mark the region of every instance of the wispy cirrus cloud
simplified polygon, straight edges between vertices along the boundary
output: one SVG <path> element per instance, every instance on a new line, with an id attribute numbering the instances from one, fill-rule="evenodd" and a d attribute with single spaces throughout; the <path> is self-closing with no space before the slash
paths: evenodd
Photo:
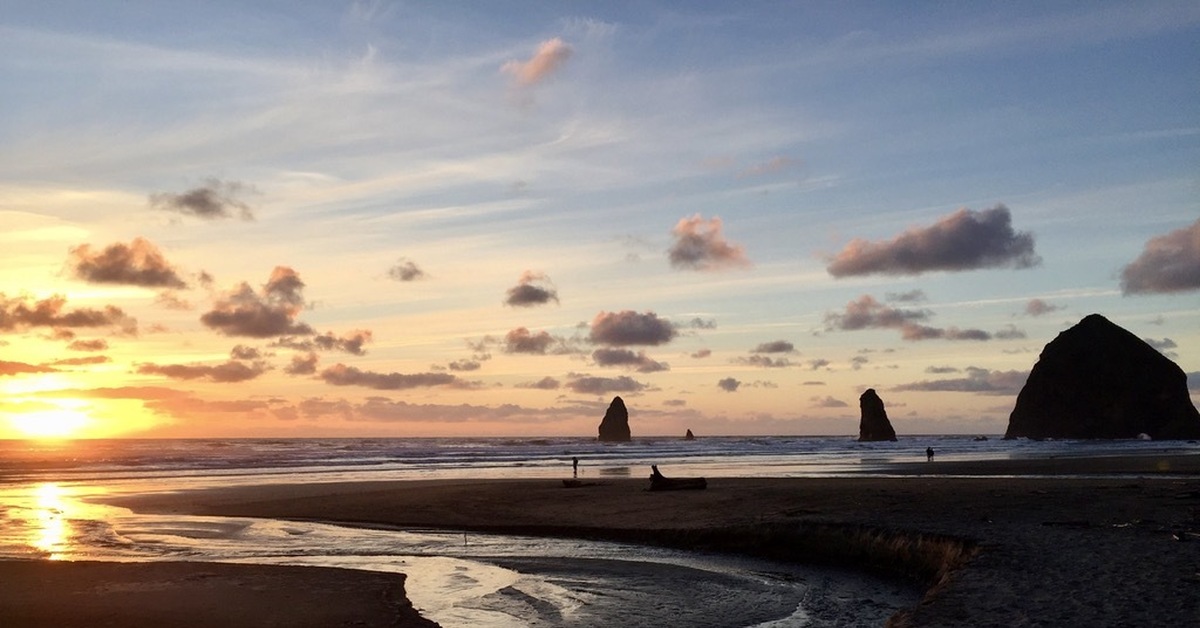
<path id="1" fill-rule="evenodd" d="M 855 239 L 829 260 L 827 270 L 834 278 L 875 274 L 894 275 L 914 275 L 934 271 L 958 271 L 1002 267 L 1029 268 L 1041 262 L 1034 250 L 1034 236 L 1029 232 L 1017 232 L 1012 228 L 1010 210 L 1002 204 L 989 209 L 974 211 L 964 208 L 945 217 L 928 227 L 911 229 L 891 240 L 875 242 Z"/>
<path id="2" fill-rule="evenodd" d="M 521 86 L 531 86 L 542 82 L 561 68 L 573 53 L 573 48 L 560 38 L 556 37 L 541 43 L 533 56 L 524 61 L 510 60 L 501 66 L 501 72 L 511 75 L 516 83 Z"/>

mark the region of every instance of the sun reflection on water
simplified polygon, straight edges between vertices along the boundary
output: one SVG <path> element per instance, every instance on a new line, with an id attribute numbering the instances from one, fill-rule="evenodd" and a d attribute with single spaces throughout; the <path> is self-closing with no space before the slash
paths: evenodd
<path id="1" fill-rule="evenodd" d="M 60 560 L 65 559 L 70 540 L 69 511 L 66 489 L 55 483 L 43 483 L 34 490 L 36 526 L 30 530 L 31 536 L 30 543 L 33 547 L 42 552 L 51 560 Z"/>

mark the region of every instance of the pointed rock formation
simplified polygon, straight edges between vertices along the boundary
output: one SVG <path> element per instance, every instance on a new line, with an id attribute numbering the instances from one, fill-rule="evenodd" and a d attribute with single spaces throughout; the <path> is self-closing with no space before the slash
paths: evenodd
<path id="1" fill-rule="evenodd" d="M 887 416 L 883 402 L 874 389 L 867 389 L 860 397 L 860 404 L 861 412 L 859 441 L 897 441 L 896 434 Z"/>
<path id="2" fill-rule="evenodd" d="M 695 436 L 691 430 L 687 428 L 684 438 L 686 440 L 694 440 Z"/>
<path id="3" fill-rule="evenodd" d="M 631 440 L 631 432 L 628 420 L 628 412 L 622 399 L 618 395 L 611 402 L 599 427 L 599 440 L 603 442 L 626 442 Z"/>
<path id="4" fill-rule="evenodd" d="M 1006 439 L 1022 437 L 1033 438 L 1104 439 L 1135 438 L 1145 433 L 1155 439 L 1200 439 L 1200 413 L 1190 400 L 1185 374 L 1179 366 L 1133 334 L 1098 314 L 1091 314 L 1058 336 L 1045 346 L 1019 394 L 1005 435 Z"/>

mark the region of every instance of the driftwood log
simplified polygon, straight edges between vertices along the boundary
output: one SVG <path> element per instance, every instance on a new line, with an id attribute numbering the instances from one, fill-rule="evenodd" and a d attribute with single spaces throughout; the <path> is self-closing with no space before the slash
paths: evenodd
<path id="1" fill-rule="evenodd" d="M 652 471 L 650 478 L 651 483 L 649 490 L 653 491 L 666 490 L 695 490 L 704 489 L 708 486 L 706 479 L 702 477 L 696 478 L 669 478 L 662 475 L 659 471 L 656 465 L 651 465 Z"/>

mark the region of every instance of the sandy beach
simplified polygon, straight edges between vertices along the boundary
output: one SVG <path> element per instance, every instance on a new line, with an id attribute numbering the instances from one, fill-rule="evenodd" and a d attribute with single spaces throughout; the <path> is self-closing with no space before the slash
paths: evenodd
<path id="1" fill-rule="evenodd" d="M 645 479 L 593 479 L 574 489 L 557 480 L 397 481 L 239 487 L 127 498 L 120 504 L 138 511 L 334 521 L 358 525 L 448 529 L 621 540 L 685 548 L 729 551 L 853 569 L 911 581 L 927 591 L 919 604 L 896 613 L 887 623 L 896 626 L 1111 626 L 1190 625 L 1200 618 L 1200 456 L 1175 455 L 1014 461 L 910 463 L 889 468 L 890 477 L 797 478 L 785 479 L 712 478 L 706 491 L 648 492 Z M 0 602 L 8 626 L 105 625 L 164 625 L 234 625 L 203 613 L 236 610 L 236 625 L 319 625 L 420 626 L 403 597 L 403 578 L 338 570 L 202 564 L 57 564 L 0 562 L 0 578 L 27 586 L 4 588 Z M 345 615 L 317 616 L 308 607 Z M 255 596 L 238 594 L 252 583 Z"/>

